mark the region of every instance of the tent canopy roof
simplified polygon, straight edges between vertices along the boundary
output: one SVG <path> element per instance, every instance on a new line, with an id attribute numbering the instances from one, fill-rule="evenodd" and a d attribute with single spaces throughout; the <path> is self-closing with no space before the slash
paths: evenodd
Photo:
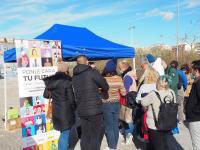
<path id="1" fill-rule="evenodd" d="M 99 59 L 120 58 L 131 58 L 135 56 L 135 52 L 134 48 L 115 43 L 105 39 L 95 34 L 86 28 L 69 26 L 67 25 L 55 24 L 45 32 L 36 37 L 35 39 L 46 40 L 60 40 L 62 45 L 62 51 L 63 59 L 65 60 L 72 59 L 79 55 L 85 55 L 90 59 L 94 60 L 95 59 Z M 4 61 L 7 62 L 16 61 L 16 49 L 12 49 L 7 51 L 4 53 Z"/>

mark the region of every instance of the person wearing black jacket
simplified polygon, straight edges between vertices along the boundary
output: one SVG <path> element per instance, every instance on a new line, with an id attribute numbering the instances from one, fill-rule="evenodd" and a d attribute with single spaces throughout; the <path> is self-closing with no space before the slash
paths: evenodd
<path id="1" fill-rule="evenodd" d="M 189 98 L 186 104 L 186 118 L 189 123 L 189 128 L 192 140 L 193 148 L 195 150 L 200 150 L 200 62 L 195 62 L 193 66 L 193 71 L 195 76 L 195 80 L 192 86 L 191 92 L 190 93 Z"/>
<path id="2" fill-rule="evenodd" d="M 55 75 L 45 78 L 44 81 L 46 87 L 44 93 L 44 97 L 49 99 L 52 98 L 52 117 L 53 125 L 54 129 L 55 129 L 61 132 L 58 143 L 58 150 L 66 150 L 68 149 L 69 137 L 69 132 L 75 121 L 75 100 L 73 91 L 72 86 L 71 78 L 68 74 L 68 67 L 62 62 L 61 61 L 58 65 L 58 70 Z"/>
<path id="3" fill-rule="evenodd" d="M 77 109 L 78 116 L 80 117 L 81 131 L 81 150 L 100 150 L 100 148 L 104 133 L 103 121 L 102 106 L 102 95 L 106 96 L 108 91 L 109 87 L 106 81 L 97 70 L 91 68 L 88 64 L 88 62 L 87 57 L 82 55 L 77 58 L 77 66 L 75 67 L 73 71 L 73 76 L 74 74 L 72 81 L 76 99 Z"/>

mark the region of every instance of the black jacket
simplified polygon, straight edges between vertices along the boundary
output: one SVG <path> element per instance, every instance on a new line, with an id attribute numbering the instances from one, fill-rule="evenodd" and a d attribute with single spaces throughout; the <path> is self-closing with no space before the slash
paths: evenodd
<path id="1" fill-rule="evenodd" d="M 186 119 L 190 122 L 200 121 L 200 76 L 199 78 L 195 80 L 192 86 L 192 87 L 189 98 L 186 103 Z"/>
<path id="2" fill-rule="evenodd" d="M 61 131 L 71 128 L 75 121 L 75 112 L 74 114 L 75 108 L 75 100 L 73 90 L 72 88 L 71 77 L 67 76 L 66 74 L 61 72 L 57 72 L 55 75 L 45 78 L 44 81 L 46 86 L 45 90 L 44 95 L 45 98 L 49 98 L 48 90 L 52 91 L 51 92 L 52 104 L 52 116 L 53 124 L 55 129 Z"/>
<path id="3" fill-rule="evenodd" d="M 77 111 L 79 116 L 90 116 L 97 115 L 102 113 L 101 106 L 102 103 L 101 100 L 102 99 L 99 91 L 100 91 L 101 88 L 101 92 L 106 93 L 108 92 L 109 87 L 106 81 L 97 70 L 91 68 L 90 66 L 86 65 L 78 65 L 74 68 L 73 72 L 73 76 L 74 74 L 72 81 L 75 94 L 77 107 Z"/>

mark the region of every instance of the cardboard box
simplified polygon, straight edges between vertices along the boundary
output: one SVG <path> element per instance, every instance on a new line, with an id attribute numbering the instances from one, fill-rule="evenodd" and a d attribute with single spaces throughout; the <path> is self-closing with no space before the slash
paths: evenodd
<path id="1" fill-rule="evenodd" d="M 7 120 L 6 127 L 7 127 L 7 131 L 8 129 L 9 131 L 21 128 L 21 122 L 20 118 L 16 118 L 18 119 L 13 119 Z"/>

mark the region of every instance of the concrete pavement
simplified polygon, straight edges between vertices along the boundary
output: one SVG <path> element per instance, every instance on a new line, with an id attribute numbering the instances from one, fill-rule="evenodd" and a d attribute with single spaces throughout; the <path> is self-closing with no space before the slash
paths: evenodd
<path id="1" fill-rule="evenodd" d="M 4 128 L 2 120 L 0 122 L 0 150 L 18 150 L 22 149 L 21 144 L 22 144 L 21 129 L 10 132 L 11 131 L 5 131 Z M 180 127 L 180 134 L 174 135 L 175 136 L 169 138 L 170 148 L 170 150 L 192 150 L 192 146 L 189 132 L 185 125 L 182 124 L 178 127 Z M 18 86 L 17 79 L 15 78 L 8 78 L 7 83 L 7 96 L 8 100 L 7 103 L 7 107 L 13 106 L 15 107 L 19 107 L 18 92 Z M 4 80 L 0 79 L 0 101 L 1 99 L 0 106 L 0 118 L 3 118 L 4 114 L 4 92 L 3 81 Z M 133 144 L 129 145 L 122 144 L 122 140 L 123 140 L 122 136 L 120 135 L 119 141 L 118 150 L 131 150 L 142 149 L 138 147 L 136 149 L 137 144 L 131 143 Z M 107 145 L 105 138 L 104 139 L 102 145 L 101 150 L 104 150 Z M 75 150 L 80 150 L 80 148 L 79 144 L 78 144 Z M 140 147 L 141 143 L 139 143 Z"/>

